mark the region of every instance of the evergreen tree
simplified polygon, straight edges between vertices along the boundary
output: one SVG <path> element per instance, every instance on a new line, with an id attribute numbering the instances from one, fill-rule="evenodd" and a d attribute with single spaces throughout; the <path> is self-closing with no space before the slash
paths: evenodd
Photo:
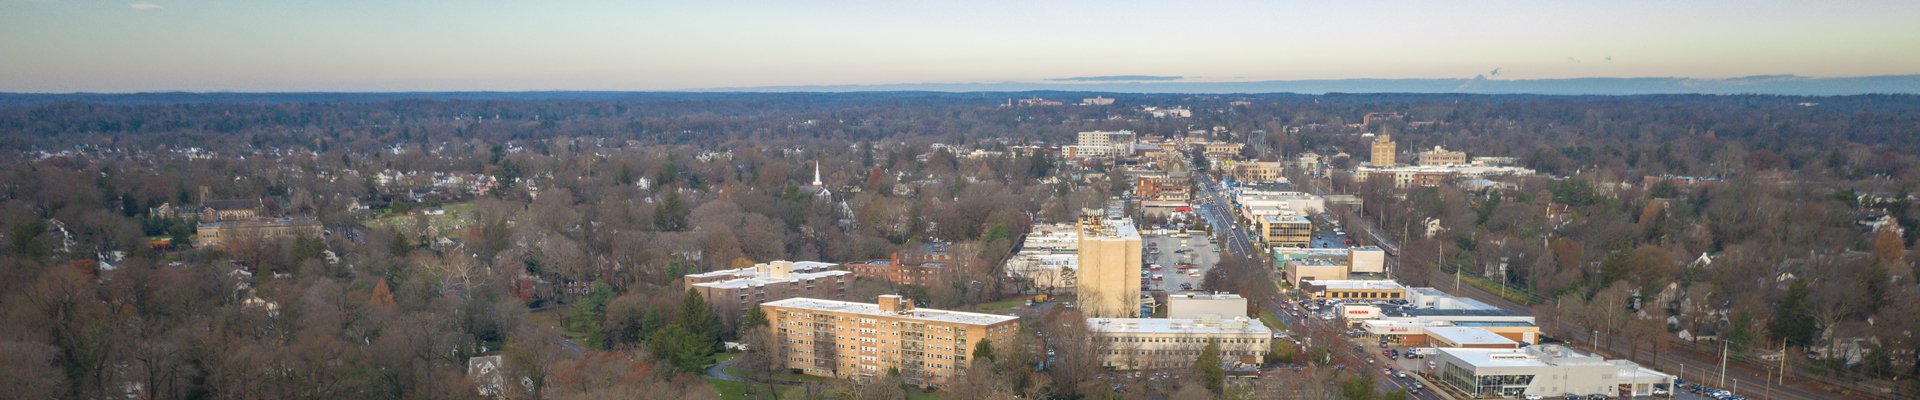
<path id="1" fill-rule="evenodd" d="M 683 231 L 687 228 L 690 211 L 676 191 L 669 190 L 666 196 L 656 208 L 654 216 L 654 223 L 656 228 L 662 231 Z"/>
<path id="2" fill-rule="evenodd" d="M 739 326 L 741 331 L 744 332 L 753 328 L 758 327 L 768 326 L 769 322 L 764 312 L 760 306 L 749 307 L 747 312 L 741 321 Z"/>
<path id="3" fill-rule="evenodd" d="M 975 362 L 984 360 L 990 362 L 994 361 L 994 350 L 989 339 L 981 339 L 976 345 L 971 354 Z"/>
<path id="4" fill-rule="evenodd" d="M 1217 395 L 1223 393 L 1225 372 L 1222 366 L 1222 360 L 1218 343 L 1210 341 L 1202 350 L 1191 366 L 1192 375 L 1197 379 L 1210 391 Z"/>

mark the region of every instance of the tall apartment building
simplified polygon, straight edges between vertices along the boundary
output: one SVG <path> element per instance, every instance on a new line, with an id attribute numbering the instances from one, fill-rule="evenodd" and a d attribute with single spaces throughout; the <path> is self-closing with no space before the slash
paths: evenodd
<path id="1" fill-rule="evenodd" d="M 1371 162 L 1374 167 L 1390 167 L 1396 165 L 1395 159 L 1397 150 L 1397 144 L 1390 139 L 1390 135 L 1381 134 L 1377 136 L 1376 142 L 1372 145 L 1371 152 Z"/>
<path id="2" fill-rule="evenodd" d="M 890 368 L 897 368 L 910 384 L 943 385 L 967 369 L 971 352 L 981 339 L 1003 348 L 1012 344 L 1019 329 L 1017 317 L 987 314 L 915 308 L 911 300 L 895 295 L 882 295 L 874 304 L 806 298 L 794 298 L 761 304 L 775 334 L 784 337 L 787 344 L 787 366 L 811 375 L 866 381 L 888 374 Z"/>
<path id="3" fill-rule="evenodd" d="M 1243 317 L 1223 318 L 1218 315 L 1208 314 L 1195 319 L 1175 318 L 1088 318 L 1087 325 L 1095 340 L 1104 348 L 1102 356 L 1103 366 L 1115 369 L 1178 369 L 1189 368 L 1208 343 L 1217 343 L 1222 361 L 1256 364 L 1269 350 L 1272 331 L 1259 320 Z"/>
<path id="4" fill-rule="evenodd" d="M 1138 315 L 1140 306 L 1140 288 L 1138 282 L 1142 264 L 1142 240 L 1133 221 L 1125 218 L 1101 218 L 1093 216 L 1083 216 L 1080 221 L 1079 248 L 1077 257 L 1078 305 L 1083 313 L 1090 317 L 1133 317 Z"/>
<path id="5" fill-rule="evenodd" d="M 819 262 L 774 261 L 769 263 L 757 264 L 753 267 L 684 275 L 685 285 L 701 294 L 709 305 L 724 312 L 744 312 L 748 307 L 766 302 L 797 297 L 828 298 L 833 299 L 844 298 L 853 273 L 835 269 L 835 264 Z"/>
<path id="6" fill-rule="evenodd" d="M 1426 166 L 1459 165 L 1468 164 L 1468 159 L 1465 152 L 1457 151 L 1449 151 L 1440 146 L 1435 146 L 1433 150 L 1420 152 L 1418 162 L 1420 166 Z"/>

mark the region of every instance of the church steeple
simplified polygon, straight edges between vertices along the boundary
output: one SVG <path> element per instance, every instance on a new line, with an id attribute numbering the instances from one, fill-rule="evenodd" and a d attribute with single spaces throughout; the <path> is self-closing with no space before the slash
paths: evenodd
<path id="1" fill-rule="evenodd" d="M 820 187 L 824 186 L 821 180 L 821 167 L 820 162 L 816 159 L 816 169 L 814 178 L 811 186 Z"/>

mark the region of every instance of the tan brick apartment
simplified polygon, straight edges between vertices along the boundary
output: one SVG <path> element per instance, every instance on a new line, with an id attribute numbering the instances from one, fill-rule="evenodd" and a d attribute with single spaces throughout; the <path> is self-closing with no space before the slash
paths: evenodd
<path id="1" fill-rule="evenodd" d="M 1132 221 L 1124 218 L 1106 219 L 1083 215 L 1079 226 L 1080 232 L 1077 258 L 1078 290 L 1078 305 L 1086 315 L 1097 317 L 1133 317 L 1139 315 L 1141 289 L 1138 282 L 1142 265 L 1142 240 Z"/>
<path id="2" fill-rule="evenodd" d="M 980 340 L 989 340 L 999 348 L 1011 346 L 1019 329 L 1017 317 L 987 314 L 915 308 L 911 300 L 895 295 L 882 295 L 876 304 L 806 298 L 793 298 L 760 304 L 776 334 L 787 339 L 789 368 L 802 370 L 805 374 L 863 381 L 888 374 L 890 368 L 897 368 L 909 383 L 940 386 L 966 371 L 971 353 Z"/>
<path id="3" fill-rule="evenodd" d="M 844 298 L 853 273 L 835 269 L 835 264 L 820 262 L 773 261 L 769 263 L 757 264 L 753 267 L 709 272 L 684 276 L 685 284 L 702 295 L 709 305 L 724 312 L 743 312 L 750 306 L 766 302 L 797 297 L 836 299 Z"/>

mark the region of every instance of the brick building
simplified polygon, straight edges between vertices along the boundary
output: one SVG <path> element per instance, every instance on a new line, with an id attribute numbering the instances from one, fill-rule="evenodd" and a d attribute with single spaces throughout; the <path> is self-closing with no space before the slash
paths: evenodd
<path id="1" fill-rule="evenodd" d="M 750 306 L 766 302 L 798 297 L 828 298 L 833 299 L 844 298 L 852 273 L 835 269 L 835 264 L 819 262 L 774 261 L 769 263 L 757 264 L 753 267 L 685 275 L 684 280 L 686 285 L 702 295 L 708 304 L 724 312 L 744 311 Z"/>

